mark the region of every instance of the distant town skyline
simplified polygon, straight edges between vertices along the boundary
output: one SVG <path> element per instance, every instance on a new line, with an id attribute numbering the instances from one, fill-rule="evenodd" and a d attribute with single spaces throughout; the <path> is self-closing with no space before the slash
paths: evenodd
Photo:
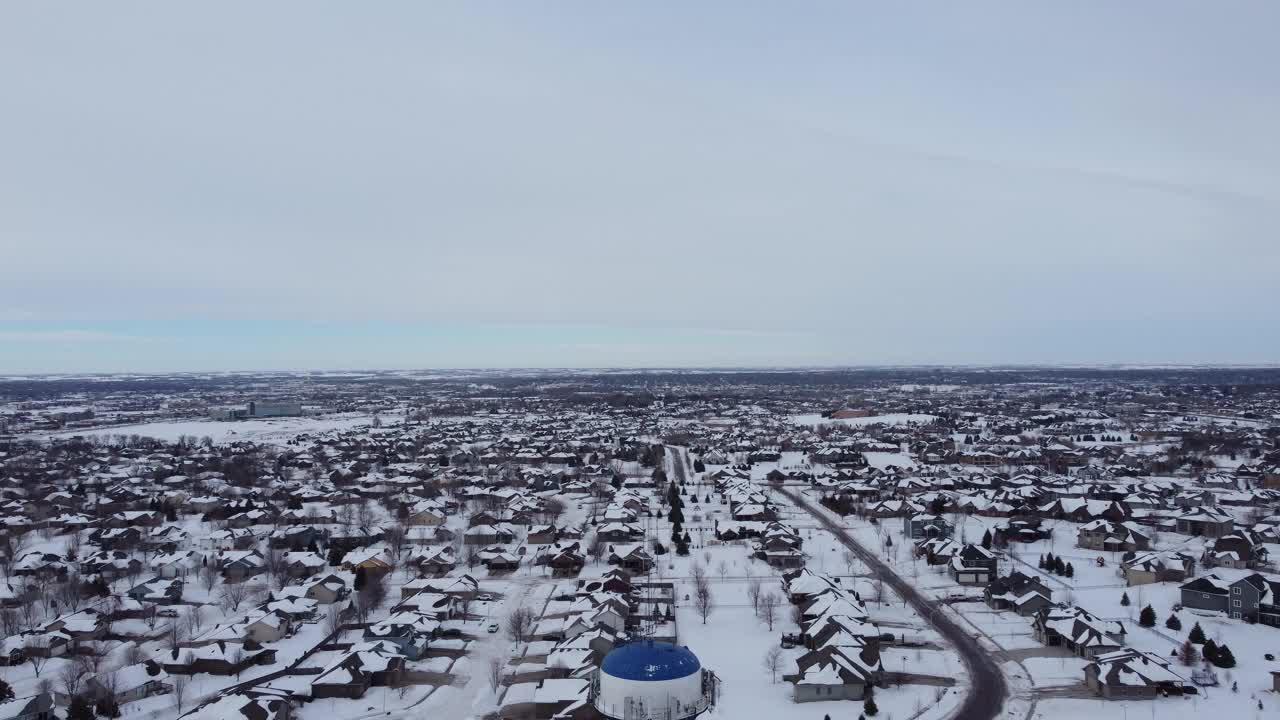
<path id="1" fill-rule="evenodd" d="M 1273 41 L 1280 4 L 1247 1 L 1226 7 L 1190 2 L 1042 6 L 1015 2 L 913 5 L 697 3 L 515 5 L 291 2 L 199 6 L 130 2 L 103 4 L 10 3 L 0 8 L 0 78 L 6 89 L 0 153 L 0 373 L 385 368 L 634 367 L 1078 364 L 1272 364 L 1280 361 L 1280 147 L 1273 138 L 1280 121 L 1280 49 Z"/>

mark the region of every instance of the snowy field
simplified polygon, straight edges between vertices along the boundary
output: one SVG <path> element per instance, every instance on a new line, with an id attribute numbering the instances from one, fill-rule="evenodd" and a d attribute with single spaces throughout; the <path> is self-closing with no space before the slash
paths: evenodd
<path id="1" fill-rule="evenodd" d="M 295 417 L 232 421 L 194 420 L 121 425 L 90 429 L 80 429 L 40 435 L 34 437 L 63 439 L 77 436 L 88 437 L 92 436 L 137 435 L 175 443 L 181 436 L 211 437 L 215 444 L 243 440 L 282 444 L 300 434 L 352 429 L 371 425 L 373 417 L 367 414 L 338 414 L 319 417 Z M 383 423 L 390 425 L 395 421 L 389 418 L 382 418 Z"/>

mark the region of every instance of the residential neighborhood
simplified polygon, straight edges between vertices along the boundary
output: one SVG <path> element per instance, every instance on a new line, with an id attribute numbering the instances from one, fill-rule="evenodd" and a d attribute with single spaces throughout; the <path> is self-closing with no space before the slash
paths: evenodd
<path id="1" fill-rule="evenodd" d="M 147 380 L 64 387 L 31 380 L 0 382 L 3 603 L 5 718 L 52 718 L 87 709 L 98 716 L 305 718 L 362 717 L 375 711 L 397 717 L 616 718 L 650 690 L 632 666 L 672 667 L 667 699 L 644 710 L 684 716 L 770 712 L 782 718 L 801 705 L 834 715 L 950 718 L 993 703 L 1019 718 L 1063 716 L 1131 703 L 1156 704 L 1162 716 L 1207 702 L 1241 714 L 1280 710 L 1274 686 L 1280 635 L 1280 393 L 1271 385 L 1208 373 L 1200 385 L 1113 376 L 1053 379 L 1047 371 L 991 385 L 963 373 L 928 381 L 877 374 L 700 377 L 677 373 L 564 377 L 547 393 L 548 377 L 499 374 L 414 381 L 374 375 L 359 385 L 272 374 L 270 397 L 297 404 L 301 413 L 269 417 L 212 416 L 204 408 L 246 401 L 240 378 L 193 380 L 184 392 L 146 394 Z M 59 409 L 73 402 L 93 415 L 73 420 Z"/>

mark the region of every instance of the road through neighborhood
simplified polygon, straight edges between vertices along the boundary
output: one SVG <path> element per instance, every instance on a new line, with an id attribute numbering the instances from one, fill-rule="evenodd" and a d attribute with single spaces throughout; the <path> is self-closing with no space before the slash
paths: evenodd
<path id="1" fill-rule="evenodd" d="M 861 558 L 876 576 L 880 577 L 957 649 L 969 671 L 971 681 L 967 696 L 954 716 L 959 720 L 993 720 L 1000 716 L 1008 690 L 1004 676 L 996 662 L 974 637 L 948 618 L 940 606 L 924 596 L 859 543 L 842 527 L 792 489 L 778 488 L 779 492 L 810 514 L 833 534 L 843 544 Z"/>

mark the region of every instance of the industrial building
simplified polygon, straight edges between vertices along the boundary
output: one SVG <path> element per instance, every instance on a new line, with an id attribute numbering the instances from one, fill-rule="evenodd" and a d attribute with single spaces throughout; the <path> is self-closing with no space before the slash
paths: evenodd
<path id="1" fill-rule="evenodd" d="M 237 420 L 259 418 L 286 417 L 302 416 L 302 408 L 300 403 L 287 401 L 272 401 L 266 402 L 250 401 L 245 408 L 220 408 L 213 410 L 210 414 L 212 419 L 219 420 Z"/>

